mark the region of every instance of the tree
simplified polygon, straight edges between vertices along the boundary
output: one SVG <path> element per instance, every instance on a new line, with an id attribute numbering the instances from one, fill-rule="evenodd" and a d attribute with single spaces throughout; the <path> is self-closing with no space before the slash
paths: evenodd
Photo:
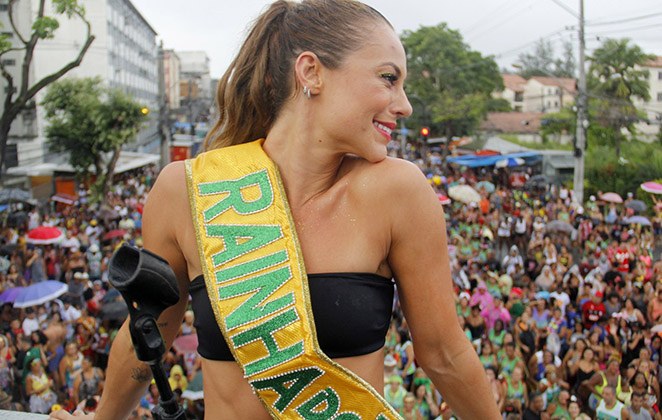
<path id="1" fill-rule="evenodd" d="M 576 66 L 574 56 L 572 43 L 568 42 L 564 43 L 564 50 L 562 58 L 555 58 L 555 54 L 553 44 L 548 40 L 540 39 L 535 45 L 533 53 L 523 53 L 518 56 L 517 66 L 519 70 L 518 74 L 527 79 L 533 76 L 569 77 L 570 78 L 574 77 Z"/>
<path id="2" fill-rule="evenodd" d="M 15 45 L 9 41 L 10 34 L 0 34 L 0 72 L 6 81 L 6 94 L 3 111 L 0 117 L 0 176 L 4 173 L 5 169 L 6 148 L 10 130 L 13 122 L 22 110 L 30 108 L 30 103 L 39 91 L 59 79 L 69 71 L 79 66 L 82 60 L 95 38 L 91 33 L 91 26 L 85 15 L 85 10 L 82 4 L 77 0 L 52 0 L 54 13 L 47 16 L 45 8 L 47 0 L 39 0 L 37 12 L 31 27 L 30 35 L 25 35 L 20 32 L 14 19 L 13 12 L 14 8 L 20 0 L 9 0 L 8 7 L 8 14 L 12 34 L 18 41 Z M 54 16 L 65 16 L 70 19 L 76 17 L 84 23 L 87 29 L 85 39 L 75 59 L 66 64 L 58 70 L 36 81 L 30 80 L 35 49 L 40 40 L 54 38 L 56 32 L 59 27 L 59 22 Z M 20 60 L 21 68 L 19 79 L 15 80 L 1 60 L 4 55 L 13 52 L 20 52 L 22 57 Z"/>
<path id="3" fill-rule="evenodd" d="M 482 56 L 479 52 L 473 51 L 464 42 L 459 32 L 450 29 L 443 23 L 436 26 L 420 28 L 416 31 L 405 31 L 401 37 L 407 55 L 408 71 L 407 91 L 415 111 L 411 121 L 418 126 L 429 126 L 433 134 L 444 135 L 449 139 L 455 136 L 470 134 L 476 129 L 486 114 L 489 106 L 499 106 L 491 101 L 491 92 L 503 90 L 503 81 L 497 65 L 492 58 Z"/>
<path id="4" fill-rule="evenodd" d="M 639 46 L 631 45 L 628 39 L 607 39 L 593 54 L 589 59 L 591 63 L 587 77 L 588 92 L 592 105 L 596 110 L 596 118 L 595 123 L 613 132 L 613 143 L 617 158 L 621 153 L 621 142 L 623 138 L 622 130 L 626 129 L 634 134 L 634 123 L 642 118 L 640 113 L 633 104 L 633 99 L 638 98 L 647 102 L 650 98 L 648 78 L 649 72 L 638 67 L 654 57 L 643 52 Z"/>
<path id="5" fill-rule="evenodd" d="M 100 78 L 84 78 L 82 79 L 65 79 L 51 84 L 42 103 L 49 123 L 46 132 L 51 152 L 69 152 L 69 161 L 79 177 L 89 179 L 91 174 L 94 178 L 92 191 L 93 201 L 104 201 L 113 179 L 115 168 L 122 146 L 135 138 L 147 116 L 147 109 L 120 90 L 104 87 Z M 88 173 L 90 168 L 94 170 L 93 174 Z"/>

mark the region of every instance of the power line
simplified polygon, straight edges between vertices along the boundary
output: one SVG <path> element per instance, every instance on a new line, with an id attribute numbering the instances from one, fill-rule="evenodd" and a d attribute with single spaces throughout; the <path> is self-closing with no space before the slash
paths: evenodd
<path id="1" fill-rule="evenodd" d="M 536 40 L 528 42 L 517 47 L 502 52 L 495 55 L 495 58 L 502 58 L 511 54 L 519 51 L 534 45 L 541 40 L 546 40 L 552 42 L 557 42 L 563 38 L 552 39 L 556 36 L 561 34 L 568 30 L 565 28 L 558 30 L 548 34 Z"/>
<path id="2" fill-rule="evenodd" d="M 579 18 L 579 16 L 576 12 L 566 5 L 559 0 L 550 0 L 565 10 L 573 16 L 573 17 L 578 18 Z"/>
<path id="3" fill-rule="evenodd" d="M 662 26 L 661 22 L 654 24 L 636 27 L 632 28 L 626 28 L 611 30 L 607 32 L 592 32 L 588 35 L 603 35 L 607 36 L 614 33 L 631 32 L 637 32 L 637 31 L 653 29 L 653 28 L 660 29 Z"/>
<path id="4" fill-rule="evenodd" d="M 493 19 L 497 12 L 504 10 L 509 9 L 509 3 L 512 3 L 518 0 L 507 0 L 502 3 L 485 15 L 480 19 L 474 23 L 471 27 L 463 31 L 461 31 L 465 37 L 467 36 L 476 29 L 480 28 L 483 24 L 488 22 Z"/>
<path id="5" fill-rule="evenodd" d="M 587 26 L 599 26 L 617 24 L 635 21 L 640 20 L 647 19 L 651 17 L 662 16 L 662 11 L 657 13 L 653 13 L 645 15 L 622 19 L 604 22 L 591 23 L 587 23 Z"/>
<path id="6" fill-rule="evenodd" d="M 520 9 L 516 9 L 509 15 L 505 17 L 491 26 L 487 27 L 483 31 L 472 37 L 471 41 L 474 41 L 484 35 L 488 33 L 494 29 L 508 22 L 526 10 L 531 8 L 531 5 L 527 4 L 524 4 L 524 7 Z"/>

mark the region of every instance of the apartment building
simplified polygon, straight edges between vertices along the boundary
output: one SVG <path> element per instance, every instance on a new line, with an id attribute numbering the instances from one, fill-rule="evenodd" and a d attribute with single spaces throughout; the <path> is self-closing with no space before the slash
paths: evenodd
<path id="1" fill-rule="evenodd" d="M 91 25 L 91 32 L 96 38 L 79 66 L 66 74 L 65 78 L 86 77 L 99 77 L 110 87 L 122 89 L 151 110 L 149 121 L 128 149 L 133 151 L 154 153 L 158 152 L 159 140 L 157 129 L 159 87 L 158 82 L 158 49 L 156 41 L 156 32 L 129 0 L 86 0 L 85 5 L 86 15 Z M 45 89 L 38 94 L 28 110 L 13 123 L 8 144 L 11 157 L 7 167 L 36 166 L 55 159 L 48 151 L 45 135 L 46 122 L 44 113 L 39 104 L 45 93 Z M 40 40 L 35 50 L 29 78 L 31 84 L 56 71 L 75 58 L 85 40 L 86 26 L 80 19 L 57 15 L 60 25 L 53 38 Z M 21 34 L 29 34 L 38 2 L 22 0 L 15 3 L 13 16 Z M 12 53 L 2 57 L 5 65 L 16 81 L 20 83 L 22 59 L 20 53 Z M 0 13 L 0 21 L 5 31 L 10 27 L 7 13 Z M 7 10 L 8 0 L 0 0 L 0 11 Z M 0 91 L 6 91 L 5 79 L 0 78 Z M 46 4 L 46 11 L 53 10 L 50 0 Z"/>

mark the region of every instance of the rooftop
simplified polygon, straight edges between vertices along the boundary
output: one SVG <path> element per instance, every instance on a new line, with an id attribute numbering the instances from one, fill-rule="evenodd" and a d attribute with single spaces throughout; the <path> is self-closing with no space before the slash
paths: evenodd
<path id="1" fill-rule="evenodd" d="M 540 129 L 542 113 L 538 112 L 495 112 L 488 114 L 487 118 L 481 125 L 481 130 L 494 132 L 507 133 L 524 133 L 537 134 Z"/>

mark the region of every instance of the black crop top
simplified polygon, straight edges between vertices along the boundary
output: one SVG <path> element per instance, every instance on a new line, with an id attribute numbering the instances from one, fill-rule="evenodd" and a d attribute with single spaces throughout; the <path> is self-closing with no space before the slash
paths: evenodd
<path id="1" fill-rule="evenodd" d="M 370 353 L 384 346 L 385 338 L 390 322 L 394 292 L 394 284 L 392 280 L 372 273 L 333 273 L 329 274 L 308 274 L 312 309 L 319 344 L 323 352 L 331 358 L 356 356 Z M 199 344 L 198 351 L 202 357 L 213 360 L 228 361 L 234 360 L 218 326 L 209 299 L 203 277 L 198 275 L 191 283 L 190 290 Z"/>

